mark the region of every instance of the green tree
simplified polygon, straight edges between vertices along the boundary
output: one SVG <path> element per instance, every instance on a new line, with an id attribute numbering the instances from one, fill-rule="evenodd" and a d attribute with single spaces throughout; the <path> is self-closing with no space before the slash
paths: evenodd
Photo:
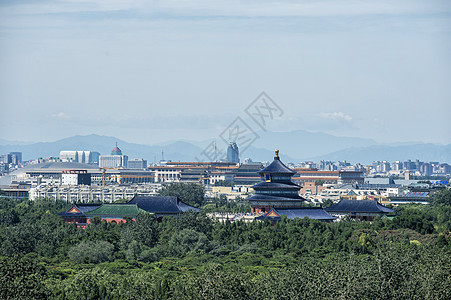
<path id="1" fill-rule="evenodd" d="M 444 189 L 438 192 L 433 196 L 432 203 L 436 205 L 442 205 L 451 206 L 451 189 Z"/>
<path id="2" fill-rule="evenodd" d="M 111 261 L 113 258 L 113 254 L 114 246 L 108 242 L 104 241 L 94 241 L 96 242 L 88 241 L 82 241 L 77 245 L 71 248 L 68 254 L 71 259 L 79 263 L 98 263 L 107 261 Z"/>
<path id="3" fill-rule="evenodd" d="M 204 204 L 205 200 L 204 201 L 205 189 L 202 185 L 194 183 L 174 183 L 167 185 L 163 186 L 159 193 L 162 196 L 176 196 L 182 201 L 188 204 L 198 207 Z"/>
<path id="4" fill-rule="evenodd" d="M 42 283 L 47 276 L 45 268 L 36 264 L 31 257 L 20 258 L 13 256 L 14 257 L 0 258 L 0 299 L 44 299 L 48 297 L 49 292 Z"/>
<path id="5" fill-rule="evenodd" d="M 211 250 L 211 246 L 209 241 L 205 234 L 189 229 L 185 229 L 175 233 L 174 234 L 169 241 L 168 246 L 168 254 L 171 256 L 182 257 L 186 255 L 190 252 L 194 252 L 195 253 L 199 252 L 203 253 Z"/>

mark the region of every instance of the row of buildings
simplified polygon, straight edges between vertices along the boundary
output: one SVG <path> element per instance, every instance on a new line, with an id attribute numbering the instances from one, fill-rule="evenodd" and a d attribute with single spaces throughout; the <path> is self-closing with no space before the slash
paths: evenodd
<path id="1" fill-rule="evenodd" d="M 11 152 L 9 153 L 0 155 L 0 175 L 7 173 L 8 171 L 21 165 L 22 163 L 22 153 L 20 152 Z"/>
<path id="2" fill-rule="evenodd" d="M 259 171 L 260 181 L 252 186 L 255 193 L 248 198 L 252 212 L 239 218 L 246 221 L 261 220 L 279 221 L 284 217 L 291 219 L 298 218 L 307 218 L 330 222 L 334 221 L 344 216 L 348 216 L 362 220 L 373 221 L 375 217 L 393 213 L 392 209 L 386 207 L 373 200 L 344 200 L 326 209 L 319 207 L 307 207 L 303 204 L 307 200 L 299 195 L 300 186 L 293 182 L 292 177 L 297 172 L 289 168 L 281 162 L 277 150 L 273 162 Z M 59 214 L 68 222 L 74 222 L 79 226 L 83 227 L 90 223 L 96 218 L 112 223 L 120 223 L 135 220 L 138 214 L 153 214 L 159 221 L 163 216 L 175 215 L 189 211 L 198 212 L 199 209 L 182 202 L 176 197 L 146 196 L 135 196 L 128 203 L 118 204 L 75 204 L 68 210 Z"/>
<path id="3" fill-rule="evenodd" d="M 387 161 L 376 161 L 371 165 L 367 167 L 368 174 L 387 175 L 395 175 L 410 174 L 414 176 L 421 176 L 442 175 L 451 174 L 451 166 L 446 163 L 441 163 L 436 161 L 432 162 L 424 162 L 417 160 L 413 161 L 409 160 L 404 162 L 396 161 L 391 163 Z"/>
<path id="4" fill-rule="evenodd" d="M 102 155 L 98 152 L 92 151 L 60 151 L 60 155 L 59 157 L 62 162 L 72 162 L 97 165 L 101 168 L 116 168 L 139 169 L 145 169 L 147 166 L 147 161 L 141 158 L 137 158 L 129 160 L 127 155 L 123 155 L 121 150 L 116 143 L 116 147 L 112 150 L 110 155 Z"/>

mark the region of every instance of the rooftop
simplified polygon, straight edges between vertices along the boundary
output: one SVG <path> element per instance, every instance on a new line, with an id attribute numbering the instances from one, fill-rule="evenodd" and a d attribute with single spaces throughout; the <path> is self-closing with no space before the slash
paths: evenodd
<path id="1" fill-rule="evenodd" d="M 122 216 L 120 217 L 129 216 L 133 217 L 141 213 L 147 212 L 141 209 L 135 204 L 104 204 L 99 207 L 98 208 L 93 210 L 86 213 L 87 216 Z"/>
<path id="2" fill-rule="evenodd" d="M 368 213 L 390 213 L 395 211 L 380 204 L 375 200 L 347 200 L 343 199 L 338 203 L 331 206 L 325 209 L 328 212 L 334 212 L 359 213 L 363 212 Z"/>
<path id="3" fill-rule="evenodd" d="M 129 204 L 137 204 L 139 208 L 140 208 L 146 211 L 158 214 L 158 213 L 167 214 L 176 214 L 190 210 L 197 212 L 200 210 L 181 201 L 175 196 L 136 196 L 127 203 Z"/>
<path id="4" fill-rule="evenodd" d="M 292 175 L 296 174 L 296 172 L 284 165 L 280 160 L 278 152 L 280 151 L 276 150 L 275 152 L 275 156 L 273 162 L 265 168 L 259 171 L 258 173 L 261 174 L 281 174 Z"/>
<path id="5" fill-rule="evenodd" d="M 332 216 L 320 207 L 313 207 L 311 208 L 288 208 L 272 209 L 267 213 L 263 216 L 255 218 L 258 219 L 267 219 L 276 221 L 281 219 L 281 216 L 285 215 L 288 219 L 303 218 L 315 219 L 319 220 L 330 221 L 337 219 L 337 217 Z"/>

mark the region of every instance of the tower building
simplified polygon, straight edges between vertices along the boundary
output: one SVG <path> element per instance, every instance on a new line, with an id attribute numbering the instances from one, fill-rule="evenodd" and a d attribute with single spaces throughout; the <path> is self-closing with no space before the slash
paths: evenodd
<path id="1" fill-rule="evenodd" d="M 227 151 L 227 162 L 238 163 L 240 162 L 239 155 L 239 150 L 237 144 L 234 142 L 230 142 Z"/>
<path id="2" fill-rule="evenodd" d="M 298 185 L 292 182 L 291 177 L 297 173 L 284 165 L 280 160 L 278 150 L 276 150 L 273 162 L 265 168 L 258 172 L 260 175 L 263 181 L 253 186 L 255 194 L 249 198 L 253 213 L 268 212 L 271 208 L 292 207 L 301 207 L 305 199 L 300 197 L 298 193 L 301 187 Z"/>
<path id="3" fill-rule="evenodd" d="M 280 221 L 283 215 L 290 219 L 307 217 L 311 219 L 315 219 L 330 222 L 337 218 L 332 216 L 320 207 L 302 207 L 305 199 L 300 197 L 298 193 L 301 187 L 293 182 L 292 177 L 296 172 L 284 165 L 280 160 L 278 150 L 276 150 L 273 162 L 265 168 L 258 172 L 262 178 L 262 182 L 254 185 L 255 194 L 248 198 L 251 205 L 251 209 L 252 213 L 265 213 L 257 218 L 259 220 L 267 219 L 273 221 Z"/>

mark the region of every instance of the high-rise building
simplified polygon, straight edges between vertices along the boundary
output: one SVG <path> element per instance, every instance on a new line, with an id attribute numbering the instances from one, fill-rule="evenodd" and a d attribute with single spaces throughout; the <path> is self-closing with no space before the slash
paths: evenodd
<path id="1" fill-rule="evenodd" d="M 12 155 L 10 154 L 3 154 L 5 155 L 0 155 L 0 163 L 7 164 L 13 163 L 12 162 Z"/>
<path id="2" fill-rule="evenodd" d="M 234 142 L 230 142 L 227 151 L 227 162 L 238 163 L 240 162 L 239 155 L 239 150 L 237 144 Z"/>
<path id="3" fill-rule="evenodd" d="M 9 153 L 13 156 L 12 159 L 14 164 L 21 164 L 22 162 L 22 152 L 11 152 Z"/>
<path id="4" fill-rule="evenodd" d="M 414 162 L 413 163 L 410 159 L 404 162 L 403 163 L 403 169 L 406 170 L 415 170 L 416 166 Z"/>
<path id="5" fill-rule="evenodd" d="M 92 151 L 91 153 L 90 162 L 88 163 L 93 164 L 99 164 L 99 161 L 100 153 L 95 151 Z"/>
<path id="6" fill-rule="evenodd" d="M 428 163 L 424 163 L 421 167 L 420 170 L 422 174 L 422 175 L 427 176 L 428 176 L 432 175 L 433 171 L 433 167 L 432 164 Z"/>

